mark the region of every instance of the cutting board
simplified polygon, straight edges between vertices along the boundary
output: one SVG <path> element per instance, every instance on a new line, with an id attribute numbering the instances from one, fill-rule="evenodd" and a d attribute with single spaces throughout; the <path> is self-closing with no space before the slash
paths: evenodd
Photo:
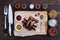
<path id="1" fill-rule="evenodd" d="M 47 35 L 47 28 L 48 30 L 47 22 L 48 20 L 47 11 L 15 11 L 14 14 L 14 35 L 17 36 L 25 37 L 26 36 L 39 35 Z M 31 16 L 39 21 L 36 25 L 38 26 L 34 29 L 37 29 L 35 31 L 33 30 L 30 31 L 28 30 L 24 27 L 22 22 L 24 18 L 29 18 Z M 21 25 L 21 30 L 16 30 L 16 26 L 19 25 Z M 19 21 L 15 18 L 19 15 L 22 17 L 20 21 Z M 43 15 L 43 19 L 41 21 L 40 16 Z M 38 15 L 38 13 L 39 13 L 39 14 Z"/>

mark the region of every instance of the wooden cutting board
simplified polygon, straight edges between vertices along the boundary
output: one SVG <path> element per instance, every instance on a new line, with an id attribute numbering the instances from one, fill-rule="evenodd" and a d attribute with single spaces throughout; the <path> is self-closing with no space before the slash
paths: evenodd
<path id="1" fill-rule="evenodd" d="M 48 11 L 15 11 L 14 16 L 14 35 L 17 36 L 22 36 L 22 37 L 26 36 L 39 35 L 47 35 L 47 27 L 48 29 L 47 24 L 48 19 L 47 12 Z M 31 16 L 38 20 L 39 22 L 35 25 L 37 25 L 36 30 L 37 31 L 32 30 L 30 31 L 25 28 L 24 27 L 22 23 L 22 22 L 25 17 L 28 18 L 30 17 Z M 16 30 L 16 26 L 19 25 L 21 25 L 21 30 Z M 22 17 L 20 21 L 19 21 L 15 18 L 19 15 Z M 40 16 L 43 15 L 43 19 L 41 21 Z M 39 12 L 39 16 L 38 14 Z M 35 16 L 36 15 L 38 16 Z M 42 23 L 42 24 L 41 25 L 41 23 Z"/>

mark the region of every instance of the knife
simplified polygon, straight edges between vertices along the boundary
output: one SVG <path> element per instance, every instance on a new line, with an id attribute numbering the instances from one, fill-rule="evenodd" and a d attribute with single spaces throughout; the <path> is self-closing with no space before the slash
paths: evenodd
<path id="1" fill-rule="evenodd" d="M 13 23 L 13 16 L 11 4 L 9 4 L 9 8 L 8 17 L 9 29 L 9 34 L 11 37 L 11 26 Z"/>

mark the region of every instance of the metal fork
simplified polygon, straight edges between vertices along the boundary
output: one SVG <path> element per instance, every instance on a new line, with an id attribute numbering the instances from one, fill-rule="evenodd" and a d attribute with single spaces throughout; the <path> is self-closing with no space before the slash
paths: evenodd
<path id="1" fill-rule="evenodd" d="M 6 34 L 7 31 L 6 32 L 7 29 L 6 19 L 7 17 L 7 6 L 4 6 L 4 32 L 5 34 L 3 35 L 7 35 L 7 32 Z"/>

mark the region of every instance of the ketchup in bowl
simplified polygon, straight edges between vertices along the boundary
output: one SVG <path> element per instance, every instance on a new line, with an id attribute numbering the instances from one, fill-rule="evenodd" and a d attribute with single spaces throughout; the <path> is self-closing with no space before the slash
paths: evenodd
<path id="1" fill-rule="evenodd" d="M 20 21 L 22 17 L 19 15 L 15 18 L 19 21 Z"/>

